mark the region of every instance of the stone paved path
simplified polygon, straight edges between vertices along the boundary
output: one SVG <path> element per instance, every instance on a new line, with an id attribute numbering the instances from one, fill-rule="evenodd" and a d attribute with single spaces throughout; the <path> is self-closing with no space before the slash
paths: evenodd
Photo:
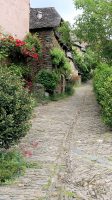
<path id="1" fill-rule="evenodd" d="M 0 200 L 98 200 L 112 200 L 112 135 L 103 124 L 101 121 L 99 113 L 99 109 L 94 96 L 91 85 L 87 84 L 77 88 L 76 92 L 74 96 L 62 101 L 50 103 L 50 104 L 38 107 L 35 111 L 31 129 L 29 133 L 22 141 L 19 148 L 26 155 L 27 159 L 31 164 L 30 168 L 26 171 L 25 175 L 16 180 L 14 183 L 0 187 Z"/>

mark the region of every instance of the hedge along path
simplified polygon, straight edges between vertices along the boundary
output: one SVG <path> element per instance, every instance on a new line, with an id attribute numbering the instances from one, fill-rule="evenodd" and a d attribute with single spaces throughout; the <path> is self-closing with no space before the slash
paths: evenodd
<path id="1" fill-rule="evenodd" d="M 0 200 L 75 200 L 111 200 L 112 198 L 112 135 L 101 121 L 99 111 L 92 88 L 91 84 L 86 84 L 76 89 L 75 95 L 67 99 L 57 102 L 53 102 L 47 105 L 41 106 L 35 109 L 34 116 L 32 123 L 32 127 L 29 133 L 21 142 L 19 147 L 26 157 L 26 159 L 30 164 L 30 168 L 28 168 L 24 176 L 22 176 L 13 183 L 0 187 Z"/>

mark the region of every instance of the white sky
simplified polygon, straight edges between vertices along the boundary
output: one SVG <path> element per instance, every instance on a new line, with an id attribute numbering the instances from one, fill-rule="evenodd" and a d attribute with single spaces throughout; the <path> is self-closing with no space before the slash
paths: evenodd
<path id="1" fill-rule="evenodd" d="M 79 12 L 76 11 L 74 7 L 73 0 L 30 0 L 30 4 L 32 8 L 36 8 L 49 7 L 55 7 L 56 9 L 65 21 L 69 21 L 72 25 L 74 21 L 74 19 L 78 14 Z"/>

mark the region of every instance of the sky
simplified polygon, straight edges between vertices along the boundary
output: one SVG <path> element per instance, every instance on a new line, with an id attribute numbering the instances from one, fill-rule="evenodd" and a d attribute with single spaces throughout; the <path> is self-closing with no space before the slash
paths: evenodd
<path id="1" fill-rule="evenodd" d="M 73 0 L 30 0 L 30 4 L 32 8 L 36 8 L 51 7 L 55 7 L 58 12 L 65 21 L 69 21 L 72 25 L 74 21 L 74 19 L 77 15 L 78 13 L 75 9 L 74 7 Z"/>

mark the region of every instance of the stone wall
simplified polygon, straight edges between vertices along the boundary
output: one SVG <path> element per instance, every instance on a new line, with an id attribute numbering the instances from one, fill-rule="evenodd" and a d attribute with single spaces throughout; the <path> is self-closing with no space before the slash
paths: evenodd
<path id="1" fill-rule="evenodd" d="M 55 36 L 55 35 L 53 31 L 52 40 L 52 48 L 55 48 L 56 47 L 62 50 L 63 50 L 60 45 L 58 41 Z"/>
<path id="2" fill-rule="evenodd" d="M 37 67 L 40 71 L 41 68 L 45 68 L 50 69 L 52 68 L 52 63 L 50 54 L 50 50 L 55 47 L 60 48 L 61 50 L 61 48 L 56 38 L 55 39 L 54 30 L 49 28 L 50 29 L 42 29 L 40 30 L 38 29 L 34 31 L 30 31 L 32 32 L 32 34 L 36 32 L 38 33 L 39 39 L 41 44 L 42 50 L 42 55 L 40 57 L 38 65 L 37 63 Z"/>
<path id="3" fill-rule="evenodd" d="M 11 34 L 15 37 L 21 39 L 23 39 L 25 36 L 29 31 L 29 0 L 0 0 L 0 31 Z"/>
<path id="4" fill-rule="evenodd" d="M 50 51 L 54 45 L 53 44 L 53 38 L 54 36 L 53 29 L 43 29 L 42 31 L 42 28 L 39 32 L 39 30 L 33 30 L 35 31 L 30 30 L 30 31 L 33 35 L 35 32 L 38 33 L 39 41 L 40 39 L 42 53 L 39 57 L 38 63 L 37 61 L 29 62 L 28 63 L 29 67 L 30 67 L 32 72 L 31 75 L 32 80 L 38 72 L 42 69 L 44 68 L 47 69 L 52 69 L 52 63 L 50 53 Z"/>
<path id="5" fill-rule="evenodd" d="M 52 68 L 52 63 L 50 53 L 50 51 L 54 45 L 53 42 L 53 36 L 54 38 L 53 33 L 54 35 L 53 30 L 54 29 L 48 29 L 44 30 L 38 31 L 39 37 L 42 47 L 42 57 L 40 59 L 39 63 L 42 68 Z"/>
<path id="6" fill-rule="evenodd" d="M 31 30 L 32 34 L 36 32 L 38 33 L 39 39 L 41 43 L 42 49 L 42 54 L 39 59 L 38 64 L 37 62 L 33 63 L 31 63 L 31 67 L 33 72 L 32 77 L 34 77 L 37 72 L 44 68 L 47 69 L 52 69 L 52 62 L 50 54 L 51 49 L 54 48 L 60 48 L 65 54 L 65 52 L 61 47 L 58 41 L 55 36 L 54 31 L 53 29 L 45 29 L 41 30 L 37 29 L 38 30 L 32 31 Z M 62 77 L 62 79 L 59 84 L 56 90 L 56 93 L 60 93 L 64 92 L 66 83 L 64 77 Z M 67 58 L 70 63 L 71 66 L 71 70 L 72 72 L 71 76 L 76 77 L 74 78 L 78 77 L 78 72 L 74 65 L 74 64 L 71 59 Z"/>

